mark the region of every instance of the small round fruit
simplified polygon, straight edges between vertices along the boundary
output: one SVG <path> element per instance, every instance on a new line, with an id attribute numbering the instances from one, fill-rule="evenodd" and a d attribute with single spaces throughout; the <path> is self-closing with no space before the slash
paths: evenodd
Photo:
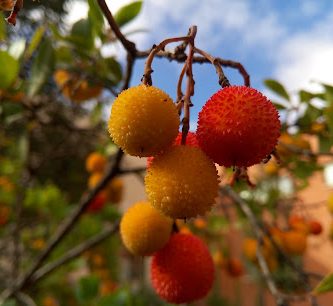
<path id="1" fill-rule="evenodd" d="M 88 180 L 88 185 L 89 189 L 91 189 L 95 188 L 102 179 L 103 177 L 103 173 L 99 172 L 95 172 L 91 174 Z"/>
<path id="2" fill-rule="evenodd" d="M 115 143 L 127 153 L 134 156 L 146 157 L 156 155 L 170 146 L 178 134 L 179 122 L 179 116 L 175 105 L 170 97 L 164 91 L 152 86 L 141 85 L 127 89 L 122 92 L 115 100 L 112 106 L 111 113 L 108 125 L 110 135 Z"/>
<path id="3" fill-rule="evenodd" d="M 227 273 L 232 277 L 236 277 L 235 278 L 242 276 L 244 273 L 244 266 L 242 262 L 239 259 L 235 258 L 228 258 L 225 266 L 226 268 Z"/>
<path id="4" fill-rule="evenodd" d="M 199 148 L 181 145 L 172 147 L 165 153 L 156 157 L 149 169 L 145 178 L 145 186 L 147 195 L 150 202 L 153 206 L 172 218 L 177 218 L 181 219 L 194 217 L 205 214 L 213 205 L 218 191 L 218 180 L 216 168 L 214 164 Z"/>
<path id="5" fill-rule="evenodd" d="M 309 230 L 310 233 L 314 235 L 318 235 L 322 233 L 323 229 L 323 228 L 320 222 L 319 222 L 315 220 L 312 220 L 308 222 Z"/>
<path id="6" fill-rule="evenodd" d="M 199 147 L 199 145 L 197 141 L 196 134 L 192 132 L 188 132 L 186 139 L 186 145 L 188 146 Z M 173 143 L 174 146 L 178 146 L 181 145 L 182 136 L 182 132 L 179 132 L 176 138 Z M 154 159 L 154 157 L 152 156 L 147 158 L 147 167 L 149 167 L 153 161 Z"/>
<path id="7" fill-rule="evenodd" d="M 102 93 L 103 87 L 99 85 L 89 84 L 88 80 L 80 79 L 79 75 L 70 72 L 62 69 L 58 69 L 54 74 L 54 79 L 57 85 L 61 90 L 64 96 L 75 102 L 81 102 L 98 97 Z"/>
<path id="8" fill-rule="evenodd" d="M 210 290 L 212 286 L 214 278 L 214 266 L 212 258 L 206 245 L 201 239 L 191 234 L 184 234 L 178 233 L 171 236 L 170 240 L 165 247 L 154 254 L 151 263 L 151 279 L 152 285 L 158 295 L 167 302 L 176 304 L 189 303 L 202 298 L 206 296 Z"/>
<path id="9" fill-rule="evenodd" d="M 271 153 L 275 147 L 280 133 L 281 124 L 279 120 L 279 115 L 275 107 L 268 99 L 255 89 L 242 86 L 231 86 L 220 90 L 211 97 L 206 103 L 199 114 L 199 118 L 197 130 L 197 138 L 200 146 L 212 160 L 222 166 L 229 167 L 233 166 L 246 167 L 259 163 Z"/>
<path id="10" fill-rule="evenodd" d="M 256 239 L 250 238 L 246 238 L 243 242 L 243 253 L 244 255 L 249 261 L 254 262 L 257 260 L 257 247 L 258 243 Z"/>
<path id="11" fill-rule="evenodd" d="M 86 160 L 86 170 L 91 173 L 94 172 L 104 172 L 105 169 L 107 164 L 107 159 L 101 154 L 97 152 L 91 152 L 93 153 L 89 154 Z"/>
<path id="12" fill-rule="evenodd" d="M 333 215 L 333 193 L 331 193 L 328 198 L 327 203 L 327 207 L 330 213 Z"/>
<path id="13" fill-rule="evenodd" d="M 122 240 L 125 246 L 131 253 L 135 255 L 148 256 L 165 246 L 169 239 L 172 229 L 172 220 L 162 214 L 147 202 L 137 202 L 126 211 L 122 218 L 120 225 L 120 232 Z"/>
<path id="14" fill-rule="evenodd" d="M 302 232 L 306 235 L 309 233 L 309 225 L 306 220 L 302 217 L 297 215 L 290 215 L 288 219 L 288 223 L 291 229 Z"/>
<path id="15" fill-rule="evenodd" d="M 100 192 L 100 193 L 96 195 L 92 201 L 91 201 L 86 210 L 87 212 L 91 213 L 95 213 L 101 210 L 104 206 L 106 202 L 106 198 L 104 193 L 102 192 Z"/>
<path id="16" fill-rule="evenodd" d="M 304 254 L 305 251 L 307 246 L 307 239 L 306 235 L 302 232 L 295 230 L 291 230 L 289 231 L 283 232 L 282 239 L 283 246 L 283 250 L 288 254 L 291 255 L 300 255 Z"/>

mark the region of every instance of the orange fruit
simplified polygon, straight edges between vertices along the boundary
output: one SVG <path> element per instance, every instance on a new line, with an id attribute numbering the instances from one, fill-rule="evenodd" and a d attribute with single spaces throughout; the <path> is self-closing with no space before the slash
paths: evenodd
<path id="1" fill-rule="evenodd" d="M 305 233 L 295 230 L 291 230 L 289 231 L 283 232 L 282 241 L 283 245 L 283 249 L 287 254 L 292 255 L 300 255 L 304 254 L 305 251 L 307 246 L 307 238 Z"/>

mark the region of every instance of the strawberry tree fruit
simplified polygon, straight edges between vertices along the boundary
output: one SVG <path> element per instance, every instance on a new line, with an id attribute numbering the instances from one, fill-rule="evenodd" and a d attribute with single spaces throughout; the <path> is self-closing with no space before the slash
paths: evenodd
<path id="1" fill-rule="evenodd" d="M 214 279 L 214 263 L 207 246 L 200 238 L 191 234 L 186 234 L 178 233 L 172 235 L 166 246 L 153 255 L 151 263 L 151 279 L 152 285 L 158 295 L 164 300 L 170 303 L 180 304 L 183 303 L 189 303 L 202 298 L 206 296 L 212 287 Z"/>
<path id="2" fill-rule="evenodd" d="M 177 135 L 180 121 L 177 109 L 171 98 L 162 90 L 153 86 L 148 86 L 141 84 L 141 85 L 127 89 L 120 94 L 115 100 L 112 107 L 108 125 L 110 135 L 114 142 L 116 144 L 129 155 L 144 157 L 153 156 L 164 150 L 171 145 Z"/>
<path id="3" fill-rule="evenodd" d="M 218 178 L 216 168 L 214 164 L 204 153 L 200 148 L 181 145 L 172 147 L 165 153 L 156 157 L 148 170 L 145 180 L 145 187 L 150 203 L 166 215 L 176 219 L 177 218 L 181 219 L 195 217 L 199 215 L 203 215 L 210 210 L 214 203 L 218 190 Z"/>
<path id="4" fill-rule="evenodd" d="M 199 117 L 197 131 L 197 138 L 200 146 L 208 156 L 220 165 L 227 167 L 247 167 L 259 163 L 272 153 L 277 143 L 280 132 L 281 125 L 278 112 L 274 105 L 263 95 L 255 89 L 243 86 L 231 86 L 220 90 L 213 95 L 206 103 L 200 112 Z"/>
<path id="5" fill-rule="evenodd" d="M 120 225 L 120 232 L 123 243 L 128 250 L 134 255 L 147 256 L 162 248 L 168 242 L 172 229 L 172 220 L 161 213 L 147 202 L 137 202 L 126 211 L 122 218 Z"/>

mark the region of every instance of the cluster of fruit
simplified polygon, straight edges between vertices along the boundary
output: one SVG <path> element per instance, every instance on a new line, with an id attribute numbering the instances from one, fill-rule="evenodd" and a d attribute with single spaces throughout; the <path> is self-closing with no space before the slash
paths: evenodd
<path id="1" fill-rule="evenodd" d="M 87 80 L 80 77 L 79 74 L 75 73 L 62 69 L 58 69 L 54 74 L 54 79 L 56 84 L 61 91 L 64 96 L 73 102 L 78 103 L 97 97 L 102 93 L 103 87 L 99 84 L 93 84 L 88 82 Z"/>
<path id="2" fill-rule="evenodd" d="M 219 181 L 215 163 L 228 167 L 247 167 L 260 162 L 268 156 L 275 149 L 281 126 L 277 110 L 269 100 L 256 90 L 243 86 L 230 86 L 219 91 L 210 98 L 201 110 L 196 133 L 178 133 L 180 122 L 177 107 L 166 93 L 155 87 L 142 84 L 124 91 L 114 100 L 108 125 L 110 134 L 114 142 L 128 154 L 141 157 L 149 157 L 145 185 L 148 201 L 136 203 L 126 211 L 121 221 L 120 230 L 123 242 L 129 251 L 140 256 L 152 255 L 151 266 L 151 279 L 153 287 L 160 297 L 171 303 L 187 303 L 203 297 L 208 293 L 213 283 L 214 275 L 213 260 L 205 243 L 195 235 L 175 231 L 175 220 L 193 218 L 203 215 L 211 209 L 218 194 Z"/>
<path id="3" fill-rule="evenodd" d="M 107 202 L 115 204 L 119 203 L 121 201 L 123 192 L 123 182 L 120 178 L 116 178 L 112 179 L 108 185 L 100 192 L 96 195 L 87 208 L 87 212 L 93 213 L 101 210 Z M 95 188 L 97 184 L 101 181 L 104 175 L 105 170 L 107 166 L 107 161 L 106 157 L 101 154 L 97 152 L 93 152 L 86 158 L 86 169 L 90 174 L 88 181 L 88 188 L 91 189 Z"/>
<path id="4" fill-rule="evenodd" d="M 264 238 L 261 247 L 262 254 L 266 261 L 270 270 L 274 271 L 279 267 L 277 247 L 286 255 L 295 256 L 300 256 L 305 253 L 307 246 L 307 237 L 309 234 L 318 235 L 322 233 L 322 226 L 317 220 L 308 220 L 298 215 L 291 215 L 288 220 L 288 229 L 283 230 L 278 227 L 271 227 L 268 229 L 271 239 L 271 240 L 267 237 Z M 251 238 L 246 238 L 243 243 L 243 252 L 245 257 L 252 263 L 257 264 L 257 250 L 259 245 L 257 239 Z"/>

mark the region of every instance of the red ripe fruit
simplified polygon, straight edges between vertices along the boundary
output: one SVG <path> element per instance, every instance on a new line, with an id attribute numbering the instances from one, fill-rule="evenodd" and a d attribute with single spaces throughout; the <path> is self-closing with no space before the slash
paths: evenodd
<path id="1" fill-rule="evenodd" d="M 240 167 L 247 167 L 259 163 L 271 153 L 276 145 L 280 132 L 281 124 L 279 120 L 279 115 L 275 107 L 268 99 L 255 89 L 243 86 L 231 86 L 220 90 L 211 97 L 206 103 L 199 114 L 197 132 L 197 138 L 200 146 L 207 155 L 220 165 L 227 167 L 235 166 Z"/>
<path id="2" fill-rule="evenodd" d="M 197 142 L 196 134 L 192 132 L 188 132 L 186 139 L 186 145 L 193 147 L 199 147 L 198 140 Z M 173 143 L 173 145 L 181 145 L 182 136 L 182 132 L 179 132 L 176 138 Z M 147 168 L 150 166 L 154 159 L 154 157 L 152 156 L 147 158 Z"/>
<path id="3" fill-rule="evenodd" d="M 323 229 L 321 224 L 317 221 L 314 220 L 310 221 L 309 222 L 309 229 L 310 233 L 314 235 L 318 235 L 321 234 Z"/>
<path id="4" fill-rule="evenodd" d="M 188 303 L 202 298 L 208 294 L 212 286 L 214 278 L 214 266 L 212 258 L 206 245 L 201 239 L 191 234 L 178 233 L 171 236 L 170 240 L 165 247 L 154 254 L 151 263 L 151 277 L 152 285 L 159 296 L 168 302 L 177 304 Z"/>
<path id="5" fill-rule="evenodd" d="M 96 195 L 88 206 L 86 210 L 87 212 L 91 213 L 95 213 L 101 210 L 104 206 L 106 202 L 106 197 L 104 193 L 100 193 Z"/>

